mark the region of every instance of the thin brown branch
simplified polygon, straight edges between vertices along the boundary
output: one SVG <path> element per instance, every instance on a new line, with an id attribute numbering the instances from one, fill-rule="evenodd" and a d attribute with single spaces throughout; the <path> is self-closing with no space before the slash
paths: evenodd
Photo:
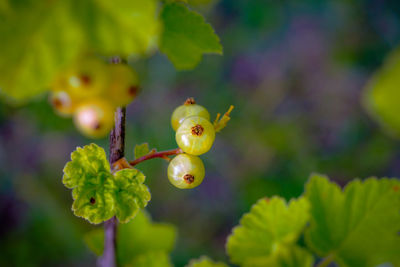
<path id="1" fill-rule="evenodd" d="M 126 108 L 117 108 L 115 115 L 115 124 L 114 128 L 110 134 L 110 156 L 109 161 L 111 166 L 120 159 L 124 157 L 125 141 L 125 126 Z M 114 217 L 104 223 L 105 239 L 104 247 L 104 251 L 102 257 L 98 261 L 98 266 L 103 267 L 113 267 L 117 266 L 116 255 L 116 243 L 117 227 L 118 223 L 116 218 Z"/>
<path id="2" fill-rule="evenodd" d="M 175 148 L 177 149 L 168 150 L 164 151 L 156 152 L 153 151 L 141 157 L 131 161 L 128 163 L 132 166 L 134 166 L 144 161 L 155 158 L 162 158 L 166 159 L 169 156 L 175 155 L 183 153 L 182 149 L 180 148 Z"/>

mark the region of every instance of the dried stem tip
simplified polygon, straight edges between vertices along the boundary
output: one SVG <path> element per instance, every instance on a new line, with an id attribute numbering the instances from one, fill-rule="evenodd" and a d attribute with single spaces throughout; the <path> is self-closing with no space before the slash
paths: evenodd
<path id="1" fill-rule="evenodd" d="M 193 97 L 190 97 L 189 99 L 188 97 L 184 103 L 184 105 L 191 105 L 196 103 Z"/>
<path id="2" fill-rule="evenodd" d="M 204 128 L 199 124 L 196 125 L 191 128 L 191 132 L 193 136 L 194 135 L 201 136 L 204 130 Z"/>
<path id="3" fill-rule="evenodd" d="M 186 174 L 183 178 L 187 184 L 190 184 L 194 182 L 194 176 L 190 174 Z"/>

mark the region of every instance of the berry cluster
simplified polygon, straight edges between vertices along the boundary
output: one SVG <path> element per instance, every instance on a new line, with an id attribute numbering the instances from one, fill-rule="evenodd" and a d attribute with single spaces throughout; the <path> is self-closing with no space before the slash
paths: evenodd
<path id="1" fill-rule="evenodd" d="M 126 106 L 136 97 L 138 89 L 138 79 L 137 75 L 130 67 L 125 64 L 106 64 L 98 58 L 92 58 L 74 65 L 57 76 L 51 87 L 50 102 L 57 113 L 64 117 L 73 116 L 77 128 L 85 135 L 92 138 L 98 138 L 103 137 L 109 133 L 113 126 L 114 122 L 114 109 L 119 106 Z"/>
<path id="2" fill-rule="evenodd" d="M 210 113 L 202 106 L 196 104 L 193 98 L 189 98 L 184 104 L 176 108 L 172 115 L 171 122 L 173 128 L 176 132 L 176 142 L 180 148 L 184 153 L 178 155 L 170 161 L 168 168 L 168 177 L 170 182 L 175 186 L 182 189 L 188 189 L 193 188 L 201 184 L 205 175 L 205 169 L 202 160 L 198 156 L 209 151 L 213 144 L 215 137 L 215 131 L 214 126 L 210 121 Z"/>

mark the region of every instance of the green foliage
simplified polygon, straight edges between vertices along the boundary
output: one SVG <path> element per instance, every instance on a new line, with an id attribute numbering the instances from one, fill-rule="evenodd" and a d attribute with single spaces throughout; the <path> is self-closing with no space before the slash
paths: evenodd
<path id="1" fill-rule="evenodd" d="M 156 45 L 156 40 L 159 30 L 159 22 L 156 15 L 157 2 L 153 0 L 118 0 L 113 2 L 102 0 L 79 1 L 75 0 L 61 1 L 36 1 L 32 0 L 14 1 L 6 0 L 4 8 L 0 9 L 0 35 L 8 41 L 0 42 L 0 74 L 0 88 L 8 95 L 17 100 L 28 98 L 45 91 L 55 74 L 78 56 L 84 48 L 108 55 L 120 54 L 124 55 L 133 54 L 143 54 Z"/>
<path id="2" fill-rule="evenodd" d="M 136 145 L 135 146 L 134 151 L 134 155 L 135 159 L 139 158 L 149 153 L 150 152 L 148 143 L 142 143 L 144 144 Z"/>
<path id="3" fill-rule="evenodd" d="M 396 266 L 400 265 L 400 238 L 398 234 L 400 229 L 400 182 L 396 179 L 383 179 L 369 178 L 363 182 L 356 180 L 349 183 L 343 191 L 335 184 L 331 182 L 325 177 L 313 175 L 307 185 L 305 194 L 311 205 L 311 223 L 306 232 L 307 245 L 315 251 L 320 256 L 325 257 L 329 255 L 342 266 L 373 266 L 386 262 L 390 262 Z"/>
<path id="4" fill-rule="evenodd" d="M 286 267 L 309 267 L 314 266 L 314 258 L 310 252 L 296 245 L 291 246 L 279 247 L 276 253 L 266 261 L 260 260 L 259 262 L 256 260 L 249 265 L 244 265 L 250 267 L 255 267 L 257 266 L 262 267 L 269 266 L 273 267 L 277 266 Z"/>
<path id="5" fill-rule="evenodd" d="M 119 221 L 123 223 L 127 222 L 134 217 L 140 209 L 146 206 L 151 197 L 148 188 L 143 183 L 145 180 L 145 176 L 141 172 L 136 169 L 125 169 L 118 171 L 114 174 L 115 192 L 114 190 L 115 204 L 115 214 Z"/>
<path id="6" fill-rule="evenodd" d="M 220 44 L 219 39 L 210 25 L 205 22 L 203 17 L 197 13 L 188 9 L 185 5 L 176 3 L 166 4 L 161 14 L 161 19 L 164 26 L 164 30 L 161 37 L 160 50 L 167 55 L 177 69 L 184 70 L 193 69 L 200 61 L 203 54 L 208 53 L 213 53 L 222 54 L 222 47 Z"/>
<path id="7" fill-rule="evenodd" d="M 130 267 L 171 267 L 173 266 L 170 260 L 169 255 L 165 252 L 149 252 L 151 253 L 144 254 L 137 257 L 130 263 L 125 265 L 125 266 Z"/>
<path id="8" fill-rule="evenodd" d="M 384 128 L 397 137 L 400 137 L 400 116 L 397 115 L 400 113 L 400 104 L 399 106 L 400 92 L 398 85 L 400 82 L 400 48 L 391 53 L 386 60 L 382 68 L 377 71 L 369 82 L 364 95 L 364 102 L 367 108 L 374 117 L 381 123 Z"/>
<path id="9" fill-rule="evenodd" d="M 198 259 L 195 259 L 191 260 L 187 266 L 188 267 L 226 267 L 229 266 L 224 263 L 220 262 L 215 262 L 206 256 L 203 256 Z"/>
<path id="10" fill-rule="evenodd" d="M 289 251 L 287 246 L 291 246 L 296 242 L 309 218 L 308 210 L 309 206 L 307 200 L 303 198 L 292 200 L 287 204 L 284 199 L 278 197 L 274 197 L 270 199 L 261 199 L 252 207 L 250 212 L 244 215 L 240 221 L 240 225 L 234 228 L 231 235 L 228 239 L 226 248 L 231 261 L 236 264 L 247 266 L 266 266 L 272 262 L 278 261 L 275 257 L 279 257 L 279 261 L 287 262 L 291 260 L 281 259 L 284 255 L 299 254 Z M 279 252 L 279 256 L 275 255 Z M 268 266 L 274 266 L 273 264 Z"/>
<path id="11" fill-rule="evenodd" d="M 89 222 L 97 224 L 109 219 L 115 215 L 122 222 L 126 222 L 135 216 L 139 209 L 145 207 L 150 199 L 150 194 L 147 187 L 143 184 L 145 177 L 141 172 L 135 169 L 125 169 L 112 174 L 104 150 L 95 144 L 91 144 L 81 148 L 78 147 L 71 155 L 71 161 L 66 164 L 64 170 L 63 183 L 68 188 L 73 189 L 72 194 L 74 200 L 72 208 L 75 215 L 87 219 Z"/>
<path id="12" fill-rule="evenodd" d="M 211 26 L 205 22 L 202 16 L 188 9 L 184 4 L 166 3 L 159 18 L 157 13 L 159 0 L 117 0 L 112 2 L 104 0 L 95 0 L 83 1 L 73 0 L 48 2 L 28 0 L 16 1 L 7 0 L 1 4 L 0 13 L 0 35 L 8 41 L 0 43 L 0 74 L 0 84 L 1 92 L 15 100 L 24 100 L 45 92 L 56 75 L 64 68 L 80 57 L 84 60 L 83 52 L 87 51 L 109 56 L 114 55 L 126 56 L 131 55 L 145 55 L 155 50 L 159 40 L 161 49 L 171 60 L 178 69 L 193 69 L 200 61 L 203 53 L 222 53 L 222 48 Z"/>
<path id="13" fill-rule="evenodd" d="M 121 265 L 130 264 L 133 266 L 143 266 L 138 263 L 148 263 L 148 266 L 169 266 L 169 259 L 166 255 L 174 248 L 176 237 L 176 231 L 175 227 L 169 224 L 159 223 L 153 223 L 147 213 L 142 211 L 132 220 L 126 224 L 121 224 L 119 227 L 117 239 L 117 253 L 118 261 Z M 104 230 L 99 228 L 92 231 L 86 234 L 84 239 L 89 248 L 97 255 L 101 255 L 104 248 Z M 159 260 L 152 265 L 148 262 L 152 260 Z"/>

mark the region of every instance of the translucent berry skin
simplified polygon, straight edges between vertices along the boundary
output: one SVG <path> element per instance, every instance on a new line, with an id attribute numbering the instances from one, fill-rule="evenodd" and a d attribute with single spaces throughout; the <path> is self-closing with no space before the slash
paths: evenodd
<path id="1" fill-rule="evenodd" d="M 171 124 L 174 131 L 178 131 L 177 130 L 182 122 L 188 117 L 193 116 L 197 116 L 202 117 L 208 120 L 210 120 L 210 115 L 206 108 L 200 105 L 196 104 L 183 104 L 185 105 L 178 106 L 174 111 L 172 114 L 171 119 Z"/>
<path id="2" fill-rule="evenodd" d="M 168 178 L 171 183 L 176 187 L 182 189 L 190 189 L 196 187 L 201 184 L 204 178 L 205 174 L 205 169 L 202 160 L 198 157 L 192 155 L 186 154 L 179 154 L 174 158 L 170 161 L 168 168 Z"/>
<path id="3" fill-rule="evenodd" d="M 107 70 L 109 74 L 109 83 L 105 93 L 105 97 L 110 100 L 115 107 L 121 106 L 125 106 L 132 102 L 136 97 L 138 92 L 139 86 L 139 81 L 138 77 L 136 73 L 132 68 L 125 64 L 111 64 L 107 66 Z"/>
<path id="4" fill-rule="evenodd" d="M 74 121 L 77 128 L 86 136 L 92 138 L 100 138 L 106 136 L 111 130 L 114 124 L 114 109 L 112 105 L 107 101 L 100 99 L 94 99 L 82 103 L 76 110 L 74 114 Z"/>
<path id="5" fill-rule="evenodd" d="M 205 153 L 210 150 L 213 144 L 215 137 L 215 131 L 213 125 L 206 119 L 202 117 L 197 116 L 193 116 L 185 119 L 179 127 L 176 133 L 176 141 L 179 147 L 186 153 L 193 155 L 200 155 Z"/>
<path id="6" fill-rule="evenodd" d="M 64 91 L 55 91 L 50 93 L 49 100 L 53 107 L 56 112 L 60 115 L 66 117 L 71 116 L 74 112 L 79 102 L 78 100 L 73 98 L 68 92 Z"/>

